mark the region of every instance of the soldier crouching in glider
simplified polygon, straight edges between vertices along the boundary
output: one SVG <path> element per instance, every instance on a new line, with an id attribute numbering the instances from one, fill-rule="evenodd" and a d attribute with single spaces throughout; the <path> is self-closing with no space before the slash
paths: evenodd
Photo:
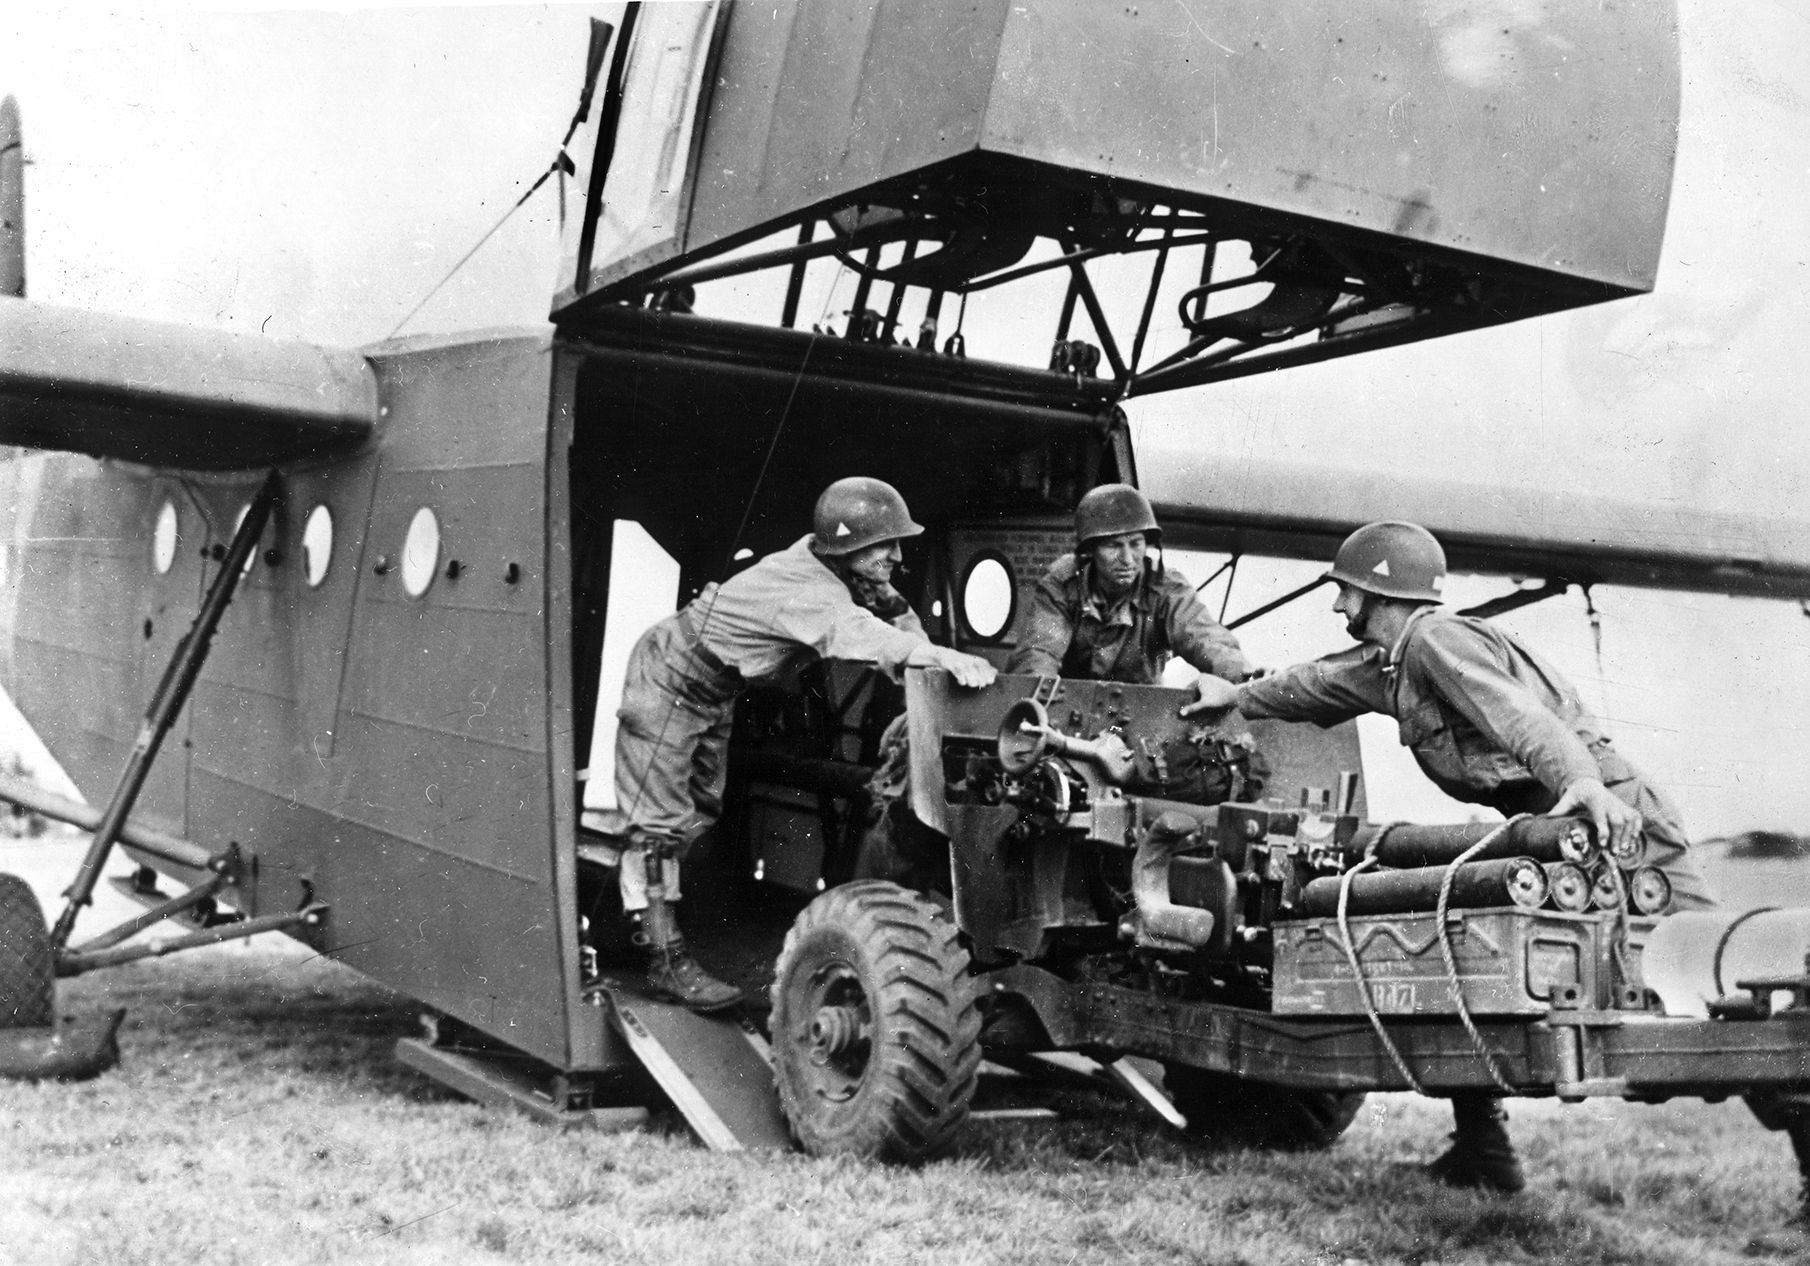
<path id="1" fill-rule="evenodd" d="M 691 955 L 677 927 L 678 858 L 720 815 L 734 702 L 746 683 L 782 677 L 816 656 L 872 661 L 894 675 L 905 664 L 943 667 L 963 686 L 985 686 L 996 674 L 989 662 L 933 644 L 890 580 L 900 558 L 899 540 L 922 533 L 896 489 L 877 479 L 854 477 L 831 483 L 816 503 L 812 533 L 720 584 L 709 586 L 689 605 L 650 628 L 635 645 L 627 666 L 615 752 L 616 810 L 601 814 L 603 828 L 625 839 L 618 880 L 634 943 L 644 955 L 648 993 L 704 1013 L 735 1005 L 741 991 L 707 973 Z"/>
<path id="2" fill-rule="evenodd" d="M 1332 725 L 1372 711 L 1397 718 L 1400 737 L 1429 778 L 1454 798 L 1493 807 L 1503 813 L 1582 814 L 1593 822 L 1599 842 L 1631 843 L 1644 833 L 1646 861 L 1663 869 L 1672 885 L 1672 909 L 1708 909 L 1717 904 L 1691 858 L 1678 811 L 1664 794 L 1610 745 L 1572 687 L 1549 663 L 1490 622 L 1440 609 L 1446 570 L 1444 551 L 1428 530 L 1410 523 L 1379 521 L 1348 536 L 1326 577 L 1339 585 L 1335 610 L 1361 645 L 1242 685 L 1200 682 L 1201 701 L 1183 711 L 1222 711 L 1234 704 L 1247 719 L 1267 717 Z M 1428 1167 L 1433 1176 L 1450 1184 L 1516 1192 L 1526 1184 L 1495 1095 L 1468 1093 L 1453 1096 L 1455 1130 L 1451 1148 Z"/>

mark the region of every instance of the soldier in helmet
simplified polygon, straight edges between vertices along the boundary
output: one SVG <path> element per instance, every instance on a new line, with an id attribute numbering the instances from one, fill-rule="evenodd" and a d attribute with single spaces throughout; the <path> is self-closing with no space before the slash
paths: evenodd
<path id="1" fill-rule="evenodd" d="M 1441 609 L 1447 562 L 1433 534 L 1413 523 L 1369 523 L 1346 538 L 1325 578 L 1339 586 L 1334 608 L 1360 645 L 1241 685 L 1201 682 L 1201 700 L 1183 711 L 1221 711 L 1235 704 L 1244 715 L 1332 725 L 1371 711 L 1397 718 L 1400 737 L 1429 778 L 1454 798 L 1514 814 L 1582 815 L 1593 821 L 1598 840 L 1628 843 L 1644 835 L 1646 860 L 1664 870 L 1673 887 L 1672 909 L 1707 909 L 1717 904 L 1691 858 L 1678 809 L 1613 747 L 1568 681 L 1547 661 L 1494 624 Z M 1525 1184 L 1498 1099 L 1485 1093 L 1454 1096 L 1455 1131 L 1451 1148 L 1428 1168 L 1449 1184 L 1516 1192 Z"/>
<path id="2" fill-rule="evenodd" d="M 706 972 L 690 953 L 677 927 L 678 858 L 720 815 L 733 703 L 747 683 L 783 677 L 817 656 L 873 661 L 892 674 L 906 665 L 940 666 L 969 688 L 987 685 L 996 672 L 986 660 L 933 644 L 890 581 L 901 557 L 900 540 L 922 533 L 897 490 L 879 479 L 852 477 L 831 483 L 816 502 L 812 532 L 719 585 L 711 584 L 689 605 L 650 628 L 635 645 L 627 665 L 615 755 L 617 810 L 599 815 L 595 825 L 626 840 L 618 880 L 635 944 L 643 952 L 649 994 L 706 1012 L 735 1005 L 741 992 Z"/>
<path id="3" fill-rule="evenodd" d="M 1252 671 L 1234 636 L 1212 617 L 1182 574 L 1160 567 L 1147 557 L 1161 536 L 1148 498 L 1133 486 L 1115 483 L 1094 488 L 1081 499 L 1075 513 L 1075 550 L 1050 566 L 1035 588 L 1023 631 L 1006 667 L 1008 672 L 1141 684 L 1157 684 L 1170 657 L 1177 655 L 1210 676 L 1204 680 L 1244 680 Z M 882 735 L 878 767 L 869 784 L 870 816 L 855 869 L 860 876 L 891 879 L 915 887 L 933 888 L 946 881 L 948 867 L 945 841 L 917 823 L 909 811 L 910 765 L 907 720 L 901 716 Z"/>
<path id="4" fill-rule="evenodd" d="M 1106 484 L 1089 491 L 1080 501 L 1075 512 L 1075 551 L 1053 562 L 1035 588 L 1024 628 L 1006 671 L 1141 684 L 1158 683 L 1171 656 L 1177 656 L 1202 672 L 1237 682 L 1252 674 L 1236 638 L 1209 613 L 1185 577 L 1148 558 L 1149 548 L 1160 543 L 1161 532 L 1148 499 L 1137 489 L 1125 484 Z"/>

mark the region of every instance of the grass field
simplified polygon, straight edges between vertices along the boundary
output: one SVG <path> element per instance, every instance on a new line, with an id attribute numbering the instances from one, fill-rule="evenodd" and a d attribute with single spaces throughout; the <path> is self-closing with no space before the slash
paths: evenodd
<path id="1" fill-rule="evenodd" d="M 1810 1240 L 1792 1226 L 1796 1176 L 1784 1137 L 1763 1132 L 1740 1105 L 1515 1104 L 1511 1112 L 1533 1183 L 1512 1201 L 1445 1191 L 1418 1174 L 1450 1125 L 1445 1105 L 1401 1095 L 1374 1096 L 1342 1142 L 1324 1154 L 1204 1153 L 1108 1094 L 988 1081 L 988 1103 L 1050 1103 L 1058 1122 L 976 1122 L 953 1159 L 912 1171 L 785 1155 L 711 1155 L 665 1112 L 640 1134 L 561 1133 L 457 1100 L 392 1060 L 392 1042 L 417 1030 L 414 1006 L 290 942 L 218 948 L 64 983 L 65 1012 L 128 1006 L 120 1068 L 82 1085 L 0 1083 L 0 1262 L 14 1264 L 611 1262 L 698 1263 L 1228 1263 L 1718 1263 L 1810 1260 Z M 25 870 L 53 846 L 0 844 L 0 869 Z M 65 844 L 56 883 L 66 882 L 74 858 Z"/>

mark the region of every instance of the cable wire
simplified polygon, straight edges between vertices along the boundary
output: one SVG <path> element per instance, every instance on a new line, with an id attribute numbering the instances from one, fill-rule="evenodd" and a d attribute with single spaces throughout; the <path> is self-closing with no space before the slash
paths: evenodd
<path id="1" fill-rule="evenodd" d="M 556 172 L 567 173 L 575 170 L 570 159 L 562 149 L 549 166 L 514 203 L 391 330 L 385 338 L 394 338 L 404 326 L 418 314 L 426 305 L 504 224 Z"/>
<path id="2" fill-rule="evenodd" d="M 744 505 L 742 515 L 729 546 L 729 552 L 722 569 L 725 576 L 751 520 L 753 509 L 790 416 L 811 355 L 823 334 L 819 326 L 828 315 L 838 285 L 846 271 L 845 267 L 837 272 L 799 364 L 786 403 L 775 425 L 764 456 Z M 674 696 L 668 700 L 659 730 L 645 760 L 637 774 L 633 775 L 630 803 L 617 805 L 619 812 L 632 823 L 634 814 L 645 791 L 657 754 L 664 748 L 671 721 L 678 706 L 678 698 Z M 718 590 L 712 585 L 699 595 L 706 602 L 694 634 L 694 646 L 700 643 L 714 613 Z"/>

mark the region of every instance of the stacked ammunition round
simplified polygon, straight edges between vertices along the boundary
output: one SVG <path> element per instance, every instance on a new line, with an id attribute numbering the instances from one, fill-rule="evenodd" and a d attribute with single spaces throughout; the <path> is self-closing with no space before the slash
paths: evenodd
<path id="1" fill-rule="evenodd" d="M 1539 907 L 1548 896 L 1548 878 L 1540 863 L 1526 856 L 1465 863 L 1454 876 L 1449 907 L 1472 909 L 1513 905 L 1531 909 Z M 1435 865 L 1400 869 L 1369 871 L 1352 877 L 1348 912 L 1361 915 L 1417 912 L 1437 909 L 1438 896 L 1449 866 Z M 1302 888 L 1300 906 L 1302 914 L 1313 917 L 1336 915 L 1343 876 L 1312 879 Z"/>
<path id="2" fill-rule="evenodd" d="M 1589 875 L 1581 865 L 1572 861 L 1546 862 L 1544 867 L 1549 887 L 1548 902 L 1555 909 L 1566 912 L 1583 912 L 1589 908 L 1592 894 L 1592 883 Z"/>
<path id="3" fill-rule="evenodd" d="M 1447 865 L 1495 830 L 1502 832 L 1475 860 L 1525 857 L 1544 862 L 1591 860 L 1596 852 L 1589 824 L 1575 818 L 1527 818 L 1509 824 L 1504 831 L 1501 823 L 1472 823 L 1448 825 L 1401 824 L 1361 829 L 1353 842 L 1354 849 L 1374 851 L 1379 865 L 1401 869 Z"/>
<path id="4" fill-rule="evenodd" d="M 1640 866 L 1628 875 L 1628 900 L 1633 911 L 1638 914 L 1655 916 L 1663 914 L 1671 903 L 1672 889 L 1669 879 L 1661 870 L 1653 866 Z"/>
<path id="5" fill-rule="evenodd" d="M 1642 865 L 1646 852 L 1646 844 L 1644 834 L 1636 833 L 1618 848 L 1612 843 L 1608 851 L 1613 860 L 1624 870 L 1632 870 Z"/>

